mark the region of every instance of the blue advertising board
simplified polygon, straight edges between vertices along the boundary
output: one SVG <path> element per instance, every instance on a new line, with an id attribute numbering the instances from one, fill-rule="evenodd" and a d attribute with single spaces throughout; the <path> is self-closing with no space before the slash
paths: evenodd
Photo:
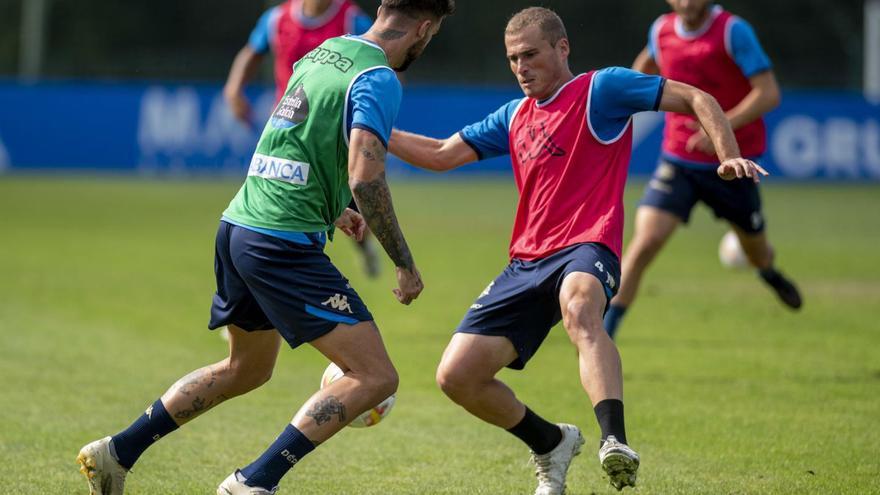
<path id="1" fill-rule="evenodd" d="M 262 126 L 263 117 L 248 126 L 235 121 L 224 102 L 219 85 L 101 83 L 43 83 L 28 85 L 3 81 L 0 85 L 0 170 L 9 172 L 59 169 L 125 172 L 166 175 L 234 175 L 244 173 Z M 761 163 L 775 176 L 793 179 L 823 179 L 880 180 L 880 105 L 869 103 L 860 94 L 841 92 L 786 92 L 781 106 L 767 116 L 769 148 Z M 501 89 L 436 86 L 406 87 L 397 127 L 442 138 L 455 132 L 464 125 L 480 119 L 509 100 L 522 96 L 516 87 Z M 636 117 L 631 174 L 650 175 L 656 162 L 662 133 L 662 114 L 643 113 Z M 509 159 L 497 158 L 457 169 L 454 174 L 509 174 Z M 273 92 L 267 88 L 257 88 L 249 92 L 257 116 L 268 116 L 273 106 Z M 395 159 L 388 164 L 391 174 L 419 176 L 425 174 Z"/>

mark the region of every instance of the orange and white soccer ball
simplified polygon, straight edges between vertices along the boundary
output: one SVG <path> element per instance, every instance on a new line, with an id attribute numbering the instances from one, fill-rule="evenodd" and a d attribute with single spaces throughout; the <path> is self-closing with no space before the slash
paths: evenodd
<path id="1" fill-rule="evenodd" d="M 735 232 L 729 230 L 722 238 L 719 244 L 718 252 L 720 263 L 727 268 L 736 269 L 744 269 L 750 267 L 748 259 Z"/>
<path id="2" fill-rule="evenodd" d="M 374 407 L 366 411 L 348 424 L 348 426 L 358 428 L 373 426 L 377 424 L 388 415 L 396 400 L 396 396 L 393 394 Z M 338 379 L 345 375 L 336 364 L 331 362 L 325 370 L 321 379 L 321 389 Z"/>

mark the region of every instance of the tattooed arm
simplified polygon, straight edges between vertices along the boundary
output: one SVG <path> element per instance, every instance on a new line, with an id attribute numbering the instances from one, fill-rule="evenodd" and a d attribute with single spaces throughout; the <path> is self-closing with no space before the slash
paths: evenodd
<path id="1" fill-rule="evenodd" d="M 388 185 L 385 178 L 385 165 L 386 149 L 380 140 L 371 132 L 357 128 L 352 130 L 349 148 L 349 186 L 360 211 L 375 236 L 382 245 L 397 268 L 398 288 L 393 291 L 400 302 L 406 304 L 417 298 L 423 287 L 411 253 L 396 218 Z"/>

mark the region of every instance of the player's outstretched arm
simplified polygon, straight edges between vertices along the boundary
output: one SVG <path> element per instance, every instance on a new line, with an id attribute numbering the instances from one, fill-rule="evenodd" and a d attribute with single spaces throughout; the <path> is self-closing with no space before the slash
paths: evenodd
<path id="1" fill-rule="evenodd" d="M 441 140 L 394 129 L 389 142 L 389 151 L 406 162 L 423 169 L 440 172 L 451 170 L 460 166 L 478 160 L 477 154 L 461 137 L 458 133 L 446 139 Z"/>
<path id="2" fill-rule="evenodd" d="M 264 57 L 246 44 L 235 57 L 223 90 L 224 97 L 236 119 L 246 124 L 251 124 L 251 107 L 243 92 L 247 83 L 253 79 Z"/>
<path id="3" fill-rule="evenodd" d="M 374 235 L 379 241 L 397 267 L 398 289 L 394 289 L 394 293 L 401 303 L 408 304 L 418 297 L 423 288 L 423 284 L 406 241 L 400 228 L 393 206 L 390 192 L 385 176 L 386 149 L 378 137 L 369 131 L 355 128 L 351 131 L 349 149 L 349 186 L 360 211 Z"/>
<path id="4" fill-rule="evenodd" d="M 721 163 L 718 169 L 718 174 L 723 178 L 729 180 L 735 178 L 750 177 L 757 183 L 762 175 L 769 175 L 766 171 L 755 163 L 742 157 L 731 126 L 727 118 L 718 103 L 711 95 L 692 86 L 667 79 L 658 110 L 692 115 L 696 117 L 710 139 Z"/>

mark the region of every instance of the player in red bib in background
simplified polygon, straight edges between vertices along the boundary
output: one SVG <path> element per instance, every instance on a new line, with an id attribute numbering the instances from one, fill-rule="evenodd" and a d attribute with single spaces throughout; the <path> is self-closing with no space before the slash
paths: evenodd
<path id="1" fill-rule="evenodd" d="M 261 16 L 251 34 L 247 43 L 236 56 L 224 88 L 224 96 L 234 116 L 247 126 L 253 127 L 251 106 L 243 91 L 246 84 L 254 78 L 266 54 L 271 51 L 274 56 L 274 70 L 276 90 L 276 101 L 282 96 L 292 73 L 293 64 L 327 39 L 348 34 L 360 35 L 366 32 L 372 24 L 372 19 L 350 0 L 288 0 L 283 3 L 269 9 Z M 380 268 L 378 252 L 366 233 L 362 241 L 356 242 L 363 257 L 365 270 L 369 277 L 377 277 Z M 353 201 L 350 207 L 357 210 Z"/>
<path id="2" fill-rule="evenodd" d="M 767 239 L 758 186 L 750 181 L 723 181 L 713 172 L 719 163 L 712 143 L 692 116 L 667 112 L 660 164 L 648 186 L 636 214 L 634 234 L 623 257 L 621 287 L 605 317 L 606 330 L 613 337 L 626 310 L 633 303 L 642 277 L 647 267 L 679 225 L 688 221 L 692 208 L 701 200 L 714 210 L 715 215 L 728 221 L 752 265 L 757 268 L 762 279 L 773 288 L 783 303 L 794 309 L 800 308 L 802 301 L 796 286 L 774 267 L 773 251 Z M 780 100 L 779 90 L 769 60 L 748 23 L 706 0 L 667 0 L 674 12 L 661 16 L 651 27 L 648 45 L 636 59 L 633 69 L 649 74 L 656 74 L 693 85 L 715 97 L 728 117 L 743 155 L 757 160 L 766 150 L 766 131 L 762 116 L 777 106 Z"/>
<path id="3" fill-rule="evenodd" d="M 480 159 L 510 154 L 519 195 L 510 248 L 510 264 L 482 293 L 468 311 L 446 349 L 437 372 L 438 385 L 454 401 L 484 421 L 507 430 L 531 448 L 538 481 L 536 495 L 559 495 L 564 491 L 567 469 L 584 442 L 578 426 L 547 422 L 516 398 L 514 392 L 495 377 L 505 367 L 522 370 L 554 325 L 561 320 L 578 352 L 580 380 L 592 403 L 601 431 L 599 460 L 614 487 L 634 486 L 640 458 L 627 444 L 623 406 L 622 367 L 616 347 L 603 328 L 602 315 L 617 288 L 624 219 L 623 194 L 632 147 L 632 114 L 660 110 L 696 115 L 711 139 L 722 163 L 714 169 L 727 180 L 745 176 L 750 183 L 764 171 L 754 163 L 742 158 L 729 124 L 717 102 L 703 91 L 682 83 L 621 68 L 608 68 L 574 76 L 567 63 L 570 47 L 562 20 L 549 9 L 533 7 L 513 15 L 505 30 L 505 46 L 510 67 L 525 95 L 502 106 L 482 121 L 463 128 L 460 132 L 444 140 L 394 131 L 388 149 L 409 163 L 440 172 Z"/>

